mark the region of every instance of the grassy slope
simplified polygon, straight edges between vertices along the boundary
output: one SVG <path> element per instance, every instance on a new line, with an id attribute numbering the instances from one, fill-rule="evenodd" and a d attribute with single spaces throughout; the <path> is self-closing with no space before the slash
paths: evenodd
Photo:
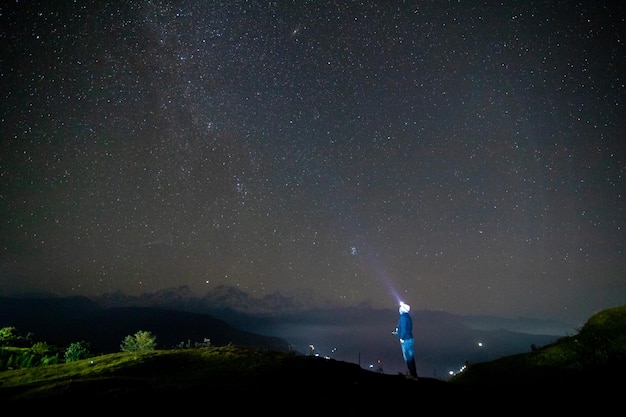
<path id="1" fill-rule="evenodd" d="M 11 370 L 0 373 L 0 402 L 28 408 L 35 406 L 60 407 L 75 402 L 100 405 L 99 410 L 129 406 L 159 410 L 163 407 L 179 404 L 198 406 L 231 404 L 238 409 L 274 407 L 284 403 L 313 398 L 314 402 L 307 405 L 305 411 L 322 410 L 332 403 L 335 410 L 345 409 L 352 411 L 368 406 L 369 402 L 384 392 L 399 392 L 415 390 L 416 384 L 421 384 L 422 389 L 434 393 L 439 392 L 446 387 L 446 383 L 438 380 L 413 381 L 401 376 L 379 374 L 349 363 L 316 357 L 296 355 L 287 353 L 256 350 L 235 346 L 171 350 L 159 350 L 137 354 L 121 352 L 69 363 L 36 368 Z M 236 403 L 229 403 L 234 395 Z"/>
<path id="2" fill-rule="evenodd" d="M 604 382 L 612 383 L 614 375 L 626 372 L 626 305 L 599 312 L 591 317 L 576 335 L 562 338 L 551 344 L 534 349 L 529 353 L 514 355 L 489 362 L 470 365 L 468 369 L 452 378 L 451 383 L 486 386 L 494 385 L 503 386 L 531 386 L 539 384 L 543 385 L 556 383 L 573 386 L 582 385 L 581 381 L 594 380 L 593 385 L 600 385 Z"/>

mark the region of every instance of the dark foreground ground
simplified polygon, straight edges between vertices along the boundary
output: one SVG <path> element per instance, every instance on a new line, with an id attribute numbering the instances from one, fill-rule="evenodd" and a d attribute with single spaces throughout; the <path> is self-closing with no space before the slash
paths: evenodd
<path id="1" fill-rule="evenodd" d="M 29 411 L 87 416 L 107 416 L 137 414 L 152 415 L 201 413 L 211 415 L 247 415 L 251 413 L 297 416 L 417 415 L 425 412 L 447 414 L 481 412 L 489 415 L 526 412 L 536 413 L 577 411 L 581 407 L 593 406 L 594 414 L 601 413 L 612 403 L 610 385 L 593 381 L 577 381 L 569 376 L 543 381 L 539 380 L 517 386 L 495 380 L 479 384 L 453 383 L 430 378 L 410 379 L 403 375 L 389 375 L 366 370 L 355 364 L 315 357 L 230 348 L 198 349 L 149 353 L 144 355 L 116 354 L 93 358 L 93 362 L 83 361 L 28 370 L 12 370 L 0 372 L 0 406 L 25 413 Z"/>

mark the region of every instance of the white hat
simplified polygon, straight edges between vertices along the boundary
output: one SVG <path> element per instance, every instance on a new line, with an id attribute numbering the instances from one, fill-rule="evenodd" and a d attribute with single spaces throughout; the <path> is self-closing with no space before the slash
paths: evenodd
<path id="1" fill-rule="evenodd" d="M 409 313 L 410 309 L 410 305 L 407 304 L 403 302 L 400 302 L 400 305 L 399 310 L 400 314 L 405 313 Z"/>

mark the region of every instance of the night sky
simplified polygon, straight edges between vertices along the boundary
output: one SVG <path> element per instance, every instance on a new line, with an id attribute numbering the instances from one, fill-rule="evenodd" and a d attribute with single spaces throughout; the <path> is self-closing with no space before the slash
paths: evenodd
<path id="1" fill-rule="evenodd" d="M 271 293 L 300 294 L 312 290 L 317 297 L 335 303 L 393 308 L 401 298 L 415 309 L 441 310 L 453 313 L 540 317 L 578 322 L 603 309 L 626 303 L 626 2 L 613 1 L 194 1 L 15 1 L 0 7 L 0 295 L 37 291 L 63 296 L 120 292 L 133 295 L 186 285 L 199 296 L 220 285 L 234 286 L 258 298 Z"/>

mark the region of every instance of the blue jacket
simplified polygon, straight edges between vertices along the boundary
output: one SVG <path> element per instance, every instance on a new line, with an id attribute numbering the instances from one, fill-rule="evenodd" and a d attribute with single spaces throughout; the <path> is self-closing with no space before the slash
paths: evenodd
<path id="1" fill-rule="evenodd" d="M 397 329 L 398 327 L 398 338 L 404 340 L 409 339 L 413 339 L 412 328 L 412 321 L 411 316 L 407 313 L 400 314 Z"/>

